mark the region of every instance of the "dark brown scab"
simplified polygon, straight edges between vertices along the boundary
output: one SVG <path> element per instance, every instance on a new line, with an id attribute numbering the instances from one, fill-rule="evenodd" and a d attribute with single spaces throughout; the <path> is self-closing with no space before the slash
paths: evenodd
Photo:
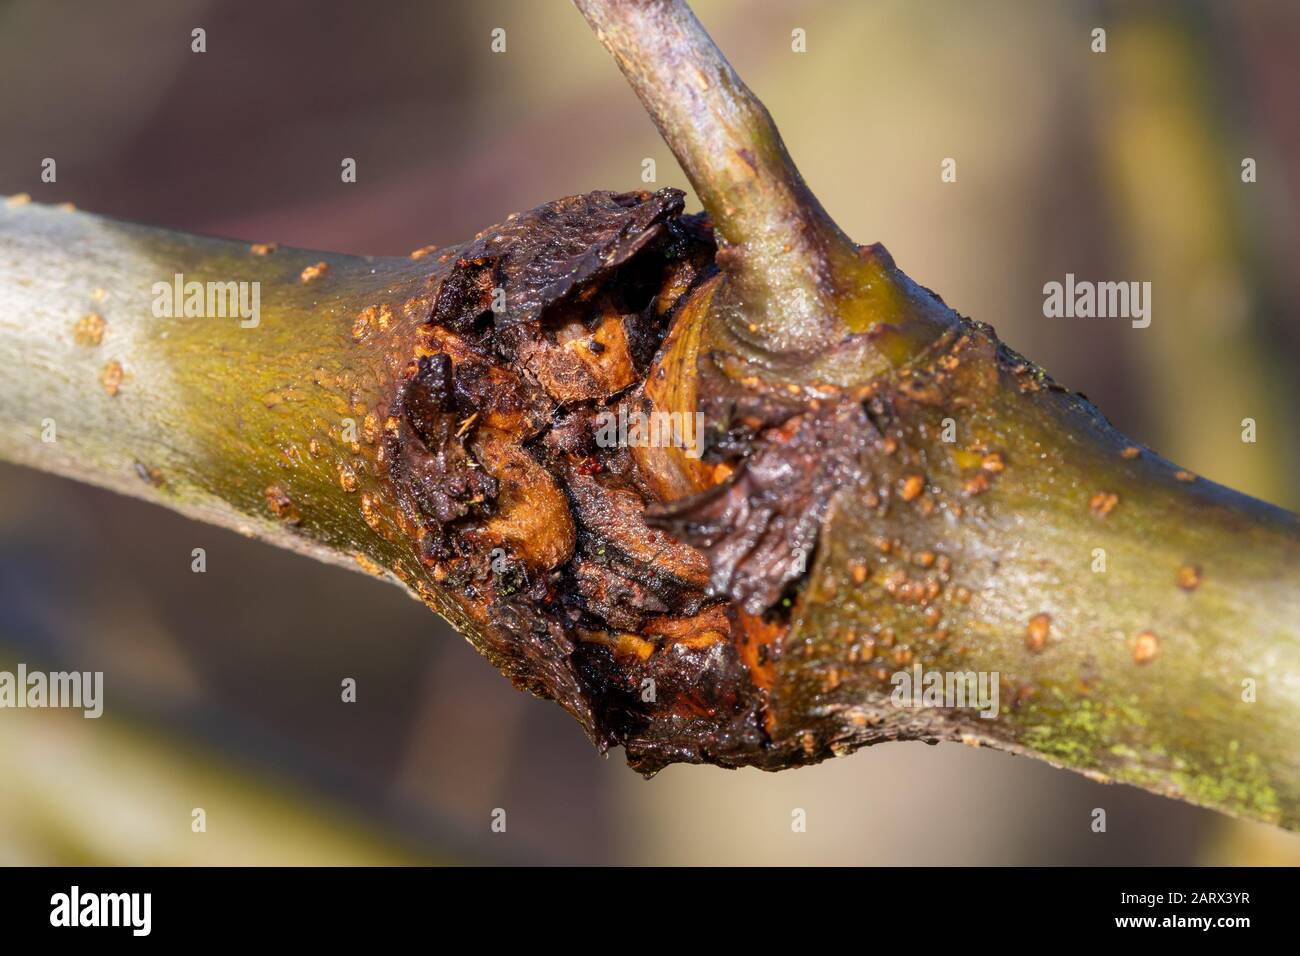
<path id="1" fill-rule="evenodd" d="M 439 354 L 420 358 L 416 373 L 406 387 L 401 402 L 403 417 L 398 426 L 398 454 L 394 455 L 390 473 L 410 494 L 422 514 L 440 528 L 473 513 L 482 516 L 490 515 L 497 492 L 497 482 L 477 465 L 466 449 L 463 435 L 458 435 L 460 420 L 453 399 L 453 368 L 449 355 Z M 402 441 L 403 424 L 413 432 L 418 441 Z"/>
<path id="2" fill-rule="evenodd" d="M 403 397 L 403 407 L 414 428 L 427 445 L 436 445 L 440 439 L 440 424 L 447 414 L 455 411 L 452 401 L 452 386 L 453 366 L 450 356 L 441 353 L 420 358 L 415 376 L 410 380 Z"/>
<path id="3" fill-rule="evenodd" d="M 819 759 L 847 746 L 823 734 L 773 726 L 761 688 L 771 687 L 771 663 L 813 648 L 782 646 L 790 624 L 780 611 L 802 588 L 827 511 L 839 493 L 869 495 L 884 516 L 898 506 L 905 477 L 933 469 L 896 423 L 888 437 L 863 407 L 877 392 L 841 396 L 767 389 L 723 373 L 698 391 L 709 427 L 704 458 L 716 488 L 671 506 L 647 478 L 652 469 L 624 450 L 595 447 L 583 429 L 566 424 L 622 402 L 636 408 L 648 363 L 674 313 L 671 303 L 699 282 L 700 269 L 668 269 L 679 243 L 708 268 L 710 246 L 680 214 L 679 196 L 597 194 L 563 201 L 520 215 L 439 260 L 453 263 L 447 280 L 429 289 L 430 317 L 414 353 L 437 362 L 414 365 L 382 428 L 383 454 L 402 514 L 414 535 L 441 539 L 445 551 L 429 567 L 429 578 L 442 583 L 436 600 L 462 600 L 486 654 L 520 686 L 560 700 L 602 747 L 622 742 L 633 765 L 648 772 L 678 760 L 775 767 Z M 501 489 L 445 524 L 421 497 L 419 463 L 461 441 L 480 473 L 507 447 L 517 459 L 520 489 L 555 484 L 577 540 L 543 571 L 511 542 L 494 570 L 487 555 Z M 930 368 L 882 390 L 885 400 L 914 408 L 946 401 L 958 377 L 988 377 L 988 336 L 972 335 L 946 343 Z M 919 578 L 864 567 L 860 583 L 916 606 L 928 629 L 945 623 L 936 602 L 948 581 L 947 559 L 910 543 L 886 542 Z M 854 640 L 863 667 L 913 659 L 930 633 L 909 629 L 897 638 Z M 935 486 L 914 496 L 909 509 L 947 508 L 941 476 L 932 472 Z M 844 674 L 821 668 L 822 692 L 836 692 Z M 996 456 L 979 467 L 985 484 L 1002 470 Z M 761 620 L 776 636 L 756 643 L 752 622 Z M 726 358 L 703 356 L 699 376 L 719 367 Z M 854 726 L 870 726 L 877 716 L 858 712 Z"/>
<path id="4" fill-rule="evenodd" d="M 619 392 L 637 392 L 679 300 L 711 264 L 713 245 L 708 231 L 680 216 L 680 193 L 575 196 L 514 217 L 439 261 L 456 261 L 432 295 L 428 323 L 416 331 L 418 356 L 382 428 L 381 450 L 401 514 L 420 544 L 430 578 L 452 599 L 473 622 L 481 650 L 519 686 L 556 699 L 580 721 L 600 747 L 623 743 L 632 765 L 648 773 L 677 760 L 748 764 L 767 760 L 761 697 L 732 639 L 726 605 L 707 596 L 708 562 L 697 550 L 646 524 L 645 508 L 655 500 L 627 449 L 598 447 L 585 423 Z M 458 481 L 501 471 L 499 489 L 465 499 Z M 368 519 L 376 504 L 362 493 Z M 529 523 L 545 513 L 545 528 Z"/>
<path id="5" fill-rule="evenodd" d="M 655 507 L 648 512 L 649 522 L 700 548 L 710 559 L 712 592 L 732 599 L 749 614 L 760 614 L 777 604 L 787 586 L 801 578 L 811 567 L 813 550 L 833 493 L 858 484 L 865 473 L 864 450 L 877 433 L 859 404 L 850 402 L 797 418 L 762 435 L 753 454 L 722 484 L 683 501 Z"/>
<path id="6" fill-rule="evenodd" d="M 614 272 L 664 236 L 682 212 L 684 193 L 668 188 L 654 194 L 598 192 L 559 200 L 514 218 L 484 233 L 461 252 L 457 265 L 440 290 L 433 314 L 435 323 L 463 328 L 490 314 L 494 290 L 500 288 L 504 294 L 504 308 L 491 315 L 494 326 L 500 328 L 540 321 L 543 313 L 567 297 Z"/>
<path id="7" fill-rule="evenodd" d="M 500 260 L 498 256 L 482 256 L 474 258 L 462 258 L 452 272 L 442 283 L 432 313 L 432 322 L 462 333 L 472 331 L 482 320 L 491 316 L 495 289 L 498 288 L 498 268 Z"/>

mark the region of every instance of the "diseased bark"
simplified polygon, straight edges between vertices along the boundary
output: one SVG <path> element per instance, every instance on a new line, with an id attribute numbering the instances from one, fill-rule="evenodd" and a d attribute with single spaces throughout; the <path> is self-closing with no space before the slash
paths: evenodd
<path id="1" fill-rule="evenodd" d="M 647 526 L 642 513 L 677 472 L 659 464 L 659 450 L 600 443 L 598 414 L 643 408 L 641 388 L 676 309 L 712 272 L 712 235 L 696 220 L 682 217 L 682 194 L 668 189 L 654 195 L 598 193 L 553 202 L 483 232 L 473 242 L 418 259 L 372 260 L 280 249 L 260 255 L 249 245 L 190 237 L 29 205 L 0 210 L 0 351 L 9 367 L 31 370 L 0 385 L 4 457 L 138 495 L 301 551 L 394 577 L 450 621 L 518 685 L 560 700 L 601 747 L 627 742 L 649 767 L 674 759 L 746 761 L 743 750 L 760 751 L 759 701 L 731 645 L 722 598 L 707 595 L 708 565 L 698 552 Z M 178 276 L 193 282 L 261 282 L 261 322 L 247 329 L 235 318 L 158 318 L 152 312 L 151 289 Z M 41 441 L 46 420 L 54 421 L 57 441 Z"/>
<path id="2" fill-rule="evenodd" d="M 560 701 L 601 748 L 622 744 L 632 765 L 649 773 L 678 760 L 781 770 L 889 739 L 960 740 L 999 747 L 1246 816 L 1295 827 L 1300 806 L 1300 587 L 1300 524 L 1293 515 L 1192 477 L 1115 433 L 1095 409 L 901 274 L 882 247 L 854 247 L 808 194 L 768 118 L 681 3 L 581 1 L 699 189 L 712 222 L 683 214 L 681 193 L 597 193 L 555 201 L 486 230 L 468 244 L 417 258 L 370 260 L 201 239 L 28 205 L 0 210 L 0 355 L 10 373 L 0 385 L 0 455 L 131 493 L 302 551 L 392 577 L 444 615 L 517 685 Z M 179 274 L 193 282 L 261 282 L 262 320 L 154 317 L 150 288 Z M 1000 714 L 893 705 L 894 674 L 996 672 Z M 691 421 L 703 414 L 704 435 L 646 442 L 609 432 L 612 421 Z M 54 419 L 57 441 L 42 441 L 43 420 Z M 1256 681 L 1256 701 L 1243 701 L 1242 681 Z"/>

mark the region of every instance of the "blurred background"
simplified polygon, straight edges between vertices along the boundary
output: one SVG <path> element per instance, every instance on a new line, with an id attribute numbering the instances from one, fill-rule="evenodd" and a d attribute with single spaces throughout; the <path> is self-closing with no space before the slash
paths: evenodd
<path id="1" fill-rule="evenodd" d="M 594 750 L 557 706 L 519 694 L 450 629 L 397 590 L 96 489 L 0 464 L 0 668 L 104 670 L 107 711 L 99 721 L 55 710 L 0 712 L 0 863 L 606 863 L 1061 864 L 1300 863 L 1300 838 L 1011 757 L 952 745 L 895 744 L 781 775 L 676 765 L 649 782 Z M 903 0 L 776 2 L 698 0 L 699 17 L 776 118 L 811 187 L 852 237 L 884 242 L 904 270 L 1098 403 L 1123 431 L 1197 473 L 1294 510 L 1300 509 L 1300 57 L 1300 6 L 1290 0 L 1208 3 Z M 614 66 L 568 2 L 173 0 L 107 3 L 9 0 L 0 4 L 0 190 L 169 228 L 379 256 L 463 240 L 514 211 L 591 188 L 642 189 L 643 158 L 657 160 L 657 186 L 688 184 Z M 1044 319 L 1042 285 L 1070 272 L 1087 279 L 1152 281 L 1153 323 Z M 1108 833 L 1091 832 L 1092 807 L 1107 808 Z M 340 702 L 341 678 L 357 679 L 357 703 Z M 207 574 L 191 573 L 192 548 L 207 549 Z M 357 159 L 357 183 L 340 182 L 342 158 Z M 57 184 L 40 182 L 43 158 L 57 159 Z M 192 28 L 206 29 L 207 53 L 191 53 Z M 1258 442 L 1240 441 L 1244 417 L 1257 420 Z M 1258 182 L 1242 183 L 1243 158 L 1257 161 Z M 206 810 L 207 833 L 190 831 L 194 807 Z M 940 182 L 944 159 L 956 159 L 957 182 Z M 793 809 L 806 810 L 807 832 L 791 832 Z M 1106 53 L 1091 52 L 1096 27 L 1106 29 Z M 506 30 L 505 53 L 490 50 L 496 27 Z M 806 53 L 792 51 L 793 30 L 805 30 Z M 504 834 L 490 828 L 496 809 L 507 812 Z"/>

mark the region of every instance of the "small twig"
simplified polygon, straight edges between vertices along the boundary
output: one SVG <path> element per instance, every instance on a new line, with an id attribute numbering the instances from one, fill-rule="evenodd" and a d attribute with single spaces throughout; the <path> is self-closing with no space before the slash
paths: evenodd
<path id="1" fill-rule="evenodd" d="M 712 220 L 724 251 L 719 257 L 747 308 L 746 332 L 773 352 L 813 349 L 841 334 L 836 309 L 827 306 L 838 292 L 843 265 L 857 258 L 857 249 L 832 220 L 806 186 L 785 147 L 770 114 L 738 76 L 686 4 L 672 0 L 574 0 L 576 4 L 615 59 L 682 166 Z"/>

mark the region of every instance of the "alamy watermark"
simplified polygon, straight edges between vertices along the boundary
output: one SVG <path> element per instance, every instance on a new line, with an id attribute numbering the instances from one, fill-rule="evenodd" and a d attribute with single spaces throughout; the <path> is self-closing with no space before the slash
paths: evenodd
<path id="1" fill-rule="evenodd" d="M 205 283 L 197 281 L 186 281 L 183 274 L 176 273 L 171 283 L 163 281 L 154 283 L 151 288 L 153 316 L 157 318 L 239 318 L 241 328 L 256 328 L 260 323 L 260 281 L 209 281 Z"/>
<path id="2" fill-rule="evenodd" d="M 18 663 L 16 672 L 0 671 L 0 708 L 58 708 L 81 709 L 85 718 L 99 718 L 103 711 L 103 672 L 51 672 L 29 671 L 24 663 Z"/>
<path id="3" fill-rule="evenodd" d="M 704 414 L 700 412 L 689 413 L 654 411 L 648 414 L 636 409 L 629 411 L 626 405 L 620 405 L 617 414 L 606 409 L 598 415 L 594 436 L 597 446 L 604 448 L 625 447 L 682 448 L 688 458 L 699 459 L 703 452 Z"/>
<path id="4" fill-rule="evenodd" d="M 56 893 L 50 897 L 51 912 L 49 920 L 51 927 L 118 927 L 131 929 L 133 936 L 140 937 L 150 935 L 152 894 L 148 892 L 99 893 L 83 892 L 78 885 L 72 885 L 68 893 Z"/>
<path id="5" fill-rule="evenodd" d="M 978 709 L 981 718 L 996 718 L 999 712 L 1000 672 L 924 670 L 918 662 L 910 670 L 897 671 L 890 677 L 894 688 L 890 697 L 895 706 L 902 708 Z"/>
<path id="6" fill-rule="evenodd" d="M 1043 314 L 1049 318 L 1126 318 L 1131 320 L 1132 327 L 1142 329 L 1151 324 L 1151 282 L 1124 281 L 1118 282 L 1095 282 L 1075 279 L 1074 273 L 1066 273 L 1065 282 L 1050 281 L 1043 286 L 1044 301 Z"/>

